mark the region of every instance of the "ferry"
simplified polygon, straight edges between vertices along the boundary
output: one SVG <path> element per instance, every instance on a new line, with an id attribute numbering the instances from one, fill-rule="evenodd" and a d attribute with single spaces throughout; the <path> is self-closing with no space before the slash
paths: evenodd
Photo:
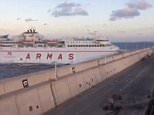
<path id="1" fill-rule="evenodd" d="M 120 49 L 116 46 L 112 44 L 109 40 L 104 39 L 84 38 L 61 39 L 44 39 L 39 33 L 34 30 L 36 29 L 30 29 L 25 32 L 24 32 L 20 35 L 19 39 L 12 39 L 7 36 L 9 35 L 1 35 L 0 38 L 0 63 L 32 63 L 51 64 L 55 64 L 53 63 L 62 64 L 74 64 L 96 59 L 96 58 L 100 58 L 118 53 Z"/>

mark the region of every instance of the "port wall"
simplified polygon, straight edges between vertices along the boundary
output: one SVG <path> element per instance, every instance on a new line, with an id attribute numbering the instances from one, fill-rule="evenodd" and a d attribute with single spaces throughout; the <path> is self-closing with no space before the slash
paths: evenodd
<path id="1" fill-rule="evenodd" d="M 3 115 L 40 115 L 51 109 L 52 109 L 61 104 L 72 98 L 102 82 L 104 80 L 110 77 L 114 77 L 113 75 L 136 63 L 154 52 L 153 51 L 152 49 L 143 49 L 145 50 L 140 50 L 132 52 L 122 54 L 110 57 L 105 59 L 101 59 L 75 65 L 70 65 L 65 67 L 57 68 L 55 72 L 54 68 L 53 70 L 48 70 L 29 74 L 10 79 L 0 81 L 0 113 Z M 28 86 L 24 87 L 23 84 L 23 80 L 27 80 L 25 84 L 28 82 Z"/>

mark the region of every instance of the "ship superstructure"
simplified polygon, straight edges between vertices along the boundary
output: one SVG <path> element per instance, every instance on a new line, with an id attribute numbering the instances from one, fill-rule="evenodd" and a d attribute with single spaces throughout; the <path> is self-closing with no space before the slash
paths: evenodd
<path id="1" fill-rule="evenodd" d="M 0 63 L 43 63 L 50 64 L 54 63 L 63 64 L 70 64 L 77 63 L 90 60 L 117 53 L 119 50 L 119 48 L 111 43 L 107 40 L 101 39 L 83 38 L 63 39 L 50 39 L 52 40 L 47 39 L 43 39 L 43 37 L 37 32 L 33 29 L 30 29 L 20 35 L 20 39 L 19 40 L 9 39 L 8 36 L 1 36 L 0 39 Z"/>

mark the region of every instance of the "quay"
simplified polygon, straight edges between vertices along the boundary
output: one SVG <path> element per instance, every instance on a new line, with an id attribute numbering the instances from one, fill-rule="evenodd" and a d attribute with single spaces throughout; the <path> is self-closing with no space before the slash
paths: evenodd
<path id="1" fill-rule="evenodd" d="M 0 111 L 1 115 L 52 115 L 101 115 L 105 115 L 108 111 L 103 109 L 113 95 L 120 95 L 122 98 L 122 105 L 124 105 L 125 109 L 123 109 L 119 112 L 118 110 L 118 115 L 128 115 L 132 114 L 139 115 L 143 114 L 146 106 L 143 107 L 143 109 L 128 109 L 132 107 L 126 107 L 139 102 L 146 101 L 148 96 L 153 89 L 154 73 L 153 69 L 154 65 L 154 59 L 153 52 L 154 52 L 152 48 L 144 49 L 117 55 L 109 57 L 106 59 L 99 59 L 92 61 L 74 65 L 70 65 L 53 69 L 50 69 L 38 72 L 18 76 L 10 79 L 0 80 Z"/>
<path id="2" fill-rule="evenodd" d="M 145 59 L 130 67 L 116 75 L 105 80 L 103 82 L 87 91 L 67 102 L 61 105 L 55 109 L 51 110 L 44 114 L 45 115 L 107 115 L 108 112 L 110 115 L 146 115 L 145 112 L 148 105 L 146 100 L 148 100 L 147 96 L 151 95 L 152 91 L 154 91 L 154 62 L 154 54 L 150 57 Z M 113 111 L 107 111 L 103 110 L 103 106 L 108 103 L 109 99 L 113 96 L 111 95 L 118 95 L 122 96 L 123 100 L 122 99 L 122 104 L 125 108 L 120 110 L 117 114 Z M 137 102 L 138 106 L 142 106 L 140 108 L 135 106 Z M 129 105 L 131 107 L 125 107 L 125 105 Z"/>

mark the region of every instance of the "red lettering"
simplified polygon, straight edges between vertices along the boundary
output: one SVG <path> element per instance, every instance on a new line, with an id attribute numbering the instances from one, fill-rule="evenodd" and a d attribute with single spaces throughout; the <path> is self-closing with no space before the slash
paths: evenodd
<path id="1" fill-rule="evenodd" d="M 30 59 L 30 54 L 28 53 L 26 57 L 26 59 Z"/>
<path id="2" fill-rule="evenodd" d="M 8 55 L 12 55 L 12 52 L 10 51 L 8 51 Z"/>
<path id="3" fill-rule="evenodd" d="M 59 54 L 58 59 L 58 60 L 62 60 L 62 54 Z"/>
<path id="4" fill-rule="evenodd" d="M 68 54 L 68 58 L 69 60 L 73 60 L 74 59 L 74 55 L 75 54 L 72 53 Z"/>
<path id="5" fill-rule="evenodd" d="M 36 55 L 36 59 L 41 59 L 41 53 L 37 53 Z"/>
<path id="6" fill-rule="evenodd" d="M 47 59 L 52 59 L 52 54 L 47 53 L 49 54 L 47 54 Z"/>

